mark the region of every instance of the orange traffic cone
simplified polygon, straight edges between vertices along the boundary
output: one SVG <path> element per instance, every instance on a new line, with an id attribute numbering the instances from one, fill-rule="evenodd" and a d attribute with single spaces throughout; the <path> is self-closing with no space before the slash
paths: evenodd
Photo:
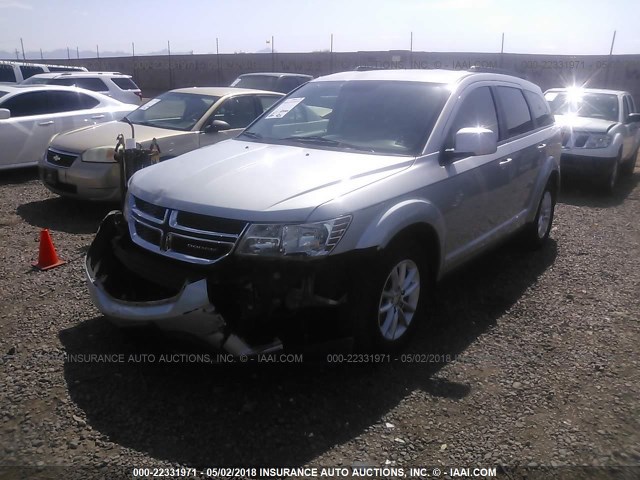
<path id="1" fill-rule="evenodd" d="M 59 259 L 55 249 L 48 229 L 43 229 L 40 234 L 40 241 L 38 261 L 39 262 L 31 264 L 36 268 L 42 271 L 50 269 L 66 263 L 66 262 Z"/>

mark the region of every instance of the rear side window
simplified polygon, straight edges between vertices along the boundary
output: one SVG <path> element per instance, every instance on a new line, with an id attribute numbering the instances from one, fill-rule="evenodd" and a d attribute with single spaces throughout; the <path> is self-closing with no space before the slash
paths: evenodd
<path id="1" fill-rule="evenodd" d="M 49 95 L 49 100 L 52 111 L 57 112 L 64 112 L 92 108 L 99 104 L 99 101 L 85 94 L 73 92 L 47 92 Z"/>
<path id="2" fill-rule="evenodd" d="M 20 117 L 45 114 L 52 112 L 48 104 L 46 92 L 27 92 L 12 97 L 2 104 L 2 108 L 8 108 L 11 112 L 11 117 Z"/>
<path id="3" fill-rule="evenodd" d="M 278 91 L 282 93 L 287 93 L 291 91 L 297 87 L 302 83 L 297 77 L 281 77 L 278 86 Z"/>
<path id="4" fill-rule="evenodd" d="M 68 86 L 74 86 L 98 92 L 108 92 L 108 88 L 104 81 L 98 78 L 61 78 L 59 79 L 55 79 L 50 82 L 50 84 Z"/>
<path id="5" fill-rule="evenodd" d="M 550 125 L 554 123 L 548 104 L 542 97 L 534 93 L 525 90 L 524 93 L 532 114 L 536 122 L 537 127 L 541 127 Z"/>
<path id="6" fill-rule="evenodd" d="M 0 82 L 16 82 L 17 80 L 15 74 L 14 69 L 12 65 L 0 64 Z"/>
<path id="7" fill-rule="evenodd" d="M 43 73 L 45 72 L 43 68 L 42 67 L 32 66 L 23 66 L 19 66 L 24 80 L 34 75 Z"/>
<path id="8" fill-rule="evenodd" d="M 139 88 L 132 79 L 128 78 L 112 78 L 112 80 L 120 89 L 125 90 L 139 90 Z"/>
<path id="9" fill-rule="evenodd" d="M 262 110 L 263 111 L 265 111 L 271 107 L 275 102 L 279 100 L 280 97 L 272 96 L 258 96 Z"/>
<path id="10" fill-rule="evenodd" d="M 462 104 L 455 116 L 446 141 L 445 148 L 453 148 L 455 143 L 455 135 L 461 128 L 472 127 L 482 127 L 493 131 L 498 139 L 498 121 L 494 101 L 489 87 L 479 87 L 473 91 L 464 99 Z"/>
<path id="11" fill-rule="evenodd" d="M 504 112 L 507 131 L 507 138 L 513 137 L 527 132 L 533 129 L 533 122 L 528 107 L 521 90 L 516 88 L 498 86 L 496 90 L 501 105 Z"/>

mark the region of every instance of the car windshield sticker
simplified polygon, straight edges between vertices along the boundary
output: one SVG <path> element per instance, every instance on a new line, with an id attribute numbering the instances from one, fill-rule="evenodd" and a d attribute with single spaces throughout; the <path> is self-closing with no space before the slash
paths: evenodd
<path id="1" fill-rule="evenodd" d="M 138 108 L 141 110 L 146 110 L 157 103 L 161 101 L 160 99 L 153 99 Z"/>
<path id="2" fill-rule="evenodd" d="M 297 97 L 293 98 L 289 98 L 284 101 L 276 108 L 266 117 L 267 119 L 274 118 L 280 118 L 284 117 L 284 116 L 304 99 L 304 97 Z"/>

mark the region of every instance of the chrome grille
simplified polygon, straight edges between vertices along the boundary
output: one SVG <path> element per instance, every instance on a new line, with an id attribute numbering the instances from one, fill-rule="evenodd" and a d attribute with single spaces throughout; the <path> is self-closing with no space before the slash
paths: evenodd
<path id="1" fill-rule="evenodd" d="M 63 152 L 52 149 L 48 149 L 46 156 L 47 163 L 60 167 L 64 167 L 66 168 L 70 167 L 79 156 L 76 154 Z"/>
<path id="2" fill-rule="evenodd" d="M 212 264 L 227 256 L 232 250 L 247 226 L 246 222 L 220 218 L 170 209 L 155 205 L 129 194 L 128 202 L 129 212 L 129 231 L 134 242 L 147 249 L 175 259 L 197 264 Z"/>

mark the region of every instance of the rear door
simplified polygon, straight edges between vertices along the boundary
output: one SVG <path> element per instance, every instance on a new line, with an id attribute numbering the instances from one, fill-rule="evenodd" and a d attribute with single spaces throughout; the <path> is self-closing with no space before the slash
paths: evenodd
<path id="1" fill-rule="evenodd" d="M 501 125 L 501 143 L 510 150 L 511 168 L 508 190 L 508 203 L 505 208 L 503 221 L 515 222 L 518 218 L 522 218 L 526 213 L 540 166 L 542 162 L 542 152 L 547 146 L 542 139 L 544 134 L 532 137 L 535 126 L 528 103 L 526 102 L 523 90 L 515 86 L 500 85 L 495 87 Z"/>
<path id="2" fill-rule="evenodd" d="M 43 155 L 55 130 L 50 108 L 48 104 L 47 92 L 37 91 L 35 92 L 24 92 L 7 99 L 0 104 L 0 108 L 8 108 L 11 112 L 11 118 L 0 121 L 0 167 L 12 165 L 18 166 L 37 162 L 39 157 Z"/>
<path id="3" fill-rule="evenodd" d="M 109 115 L 100 109 L 93 110 L 101 103 L 96 99 L 80 92 L 66 91 L 49 91 L 48 94 L 50 107 L 55 114 L 54 119 L 56 133 L 64 132 L 85 126 L 98 123 L 102 123 L 111 119 Z"/>

